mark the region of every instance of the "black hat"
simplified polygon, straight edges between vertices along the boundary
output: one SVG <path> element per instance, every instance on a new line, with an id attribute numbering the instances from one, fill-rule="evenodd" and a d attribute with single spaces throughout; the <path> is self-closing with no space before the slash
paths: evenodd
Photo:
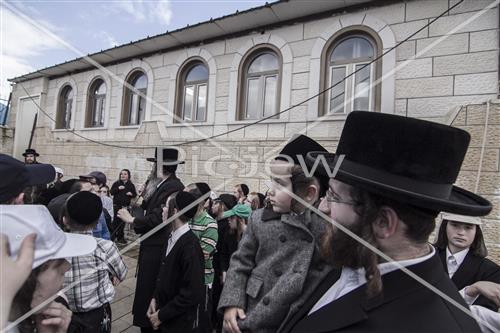
<path id="1" fill-rule="evenodd" d="M 324 155 L 332 172 L 340 155 L 346 155 L 334 178 L 343 182 L 392 199 L 429 210 L 476 216 L 488 215 L 492 208 L 491 203 L 479 196 L 454 185 L 460 170 L 471 136 L 464 130 L 428 121 L 381 113 L 357 111 L 349 114 L 342 132 L 337 149 L 335 154 L 314 152 L 307 155 L 312 162 L 320 155 Z"/>
<path id="2" fill-rule="evenodd" d="M 201 192 L 202 196 L 211 191 L 211 190 L 208 184 L 203 182 L 202 182 L 195 183 L 196 186 L 200 192 Z"/>
<path id="3" fill-rule="evenodd" d="M 74 194 L 69 197 L 66 202 L 66 206 L 67 212 L 70 218 L 76 222 L 81 225 L 87 225 L 94 224 L 99 218 L 102 212 L 102 202 L 99 196 L 95 194 L 88 191 L 82 191 Z"/>
<path id="4" fill-rule="evenodd" d="M 223 194 L 222 194 L 217 198 L 213 201 L 219 201 L 223 203 L 226 207 L 228 209 L 232 209 L 238 202 L 238 201 L 234 195 L 225 193 Z"/>
<path id="5" fill-rule="evenodd" d="M 55 180 L 56 173 L 54 167 L 48 164 L 26 164 L 8 155 L 0 154 L 0 202 L 4 202 L 8 200 L 12 199 L 23 191 L 26 186 L 41 185 L 50 183 Z"/>
<path id="6" fill-rule="evenodd" d="M 26 155 L 33 155 L 37 157 L 40 156 L 39 153 L 37 153 L 35 149 L 29 148 L 27 149 L 26 149 L 24 153 L 23 152 L 22 156 L 26 157 Z"/>
<path id="7" fill-rule="evenodd" d="M 178 158 L 179 152 L 177 149 L 171 148 L 164 148 L 162 149 L 163 153 L 163 165 L 174 165 L 183 164 L 186 162 L 184 161 L 179 161 Z M 148 158 L 145 160 L 152 162 L 157 162 L 158 148 L 155 148 L 155 156 L 152 158 Z"/>
<path id="8" fill-rule="evenodd" d="M 314 140 L 307 136 L 303 135 L 296 135 L 287 143 L 279 154 L 275 159 L 288 161 L 284 156 L 289 156 L 293 161 L 295 165 L 300 165 L 299 156 L 302 156 L 303 161 L 307 163 L 307 153 L 312 152 L 323 152 L 327 153 L 328 151 L 322 146 Z"/>
<path id="9" fill-rule="evenodd" d="M 175 199 L 176 206 L 179 211 L 184 209 L 185 208 L 189 205 L 196 201 L 196 200 L 195 196 L 188 192 L 182 191 L 181 191 L 176 194 Z M 195 216 L 197 211 L 198 205 L 194 205 L 191 209 L 187 210 L 183 215 L 189 219 L 191 219 Z"/>
<path id="10" fill-rule="evenodd" d="M 245 184 L 241 183 L 243 184 L 239 184 L 240 187 L 244 195 L 247 196 L 249 192 L 249 187 Z"/>

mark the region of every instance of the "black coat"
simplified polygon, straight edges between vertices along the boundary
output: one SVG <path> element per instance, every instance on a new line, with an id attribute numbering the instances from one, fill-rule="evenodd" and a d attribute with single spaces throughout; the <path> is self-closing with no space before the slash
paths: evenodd
<path id="1" fill-rule="evenodd" d="M 113 184 L 110 190 L 110 193 L 113 197 L 113 205 L 119 209 L 123 207 L 129 206 L 131 199 L 136 197 L 137 195 L 135 186 L 132 182 L 128 181 L 126 183 L 120 180 L 116 180 Z M 132 197 L 125 194 L 129 192 L 132 193 Z M 121 190 L 118 187 L 123 185 L 125 188 Z M 115 214 L 116 216 L 117 210 L 115 207 Z"/>
<path id="2" fill-rule="evenodd" d="M 500 283 L 500 267 L 495 263 L 490 260 L 473 254 L 469 251 L 461 265 L 452 277 L 452 279 L 458 290 L 460 290 L 467 286 L 479 281 L 490 281 L 496 283 Z M 497 312 L 499 308 L 494 302 L 489 300 L 483 296 L 479 296 L 477 300 L 473 304 L 489 308 L 493 311 Z M 446 253 L 446 249 L 440 249 L 439 252 L 442 263 L 446 272 L 448 273 Z"/>
<path id="3" fill-rule="evenodd" d="M 323 295 L 340 277 L 340 270 L 333 270 L 322 282 L 302 308 L 284 326 L 282 332 L 306 333 L 323 332 L 433 332 L 439 333 L 452 332 L 481 332 L 476 321 L 400 270 L 393 271 L 382 276 L 383 288 L 383 293 L 370 299 L 366 298 L 366 284 L 330 303 L 308 316 L 308 312 Z M 468 307 L 443 269 L 439 258 L 436 254 L 430 259 L 407 268 L 462 305 Z"/>
<path id="4" fill-rule="evenodd" d="M 154 295 L 159 311 L 159 318 L 162 323 L 160 327 L 162 331 L 171 333 L 196 332 L 198 323 L 199 313 L 203 307 L 205 291 L 204 282 L 204 256 L 198 239 L 193 232 L 190 230 L 179 238 L 170 252 L 162 261 Z"/>
<path id="5" fill-rule="evenodd" d="M 135 326 L 144 327 L 150 327 L 151 325 L 146 313 L 152 298 L 158 273 L 163 255 L 163 249 L 167 240 L 167 232 L 166 228 L 161 228 L 155 233 L 145 239 L 140 243 L 136 289 L 132 312 L 134 316 L 133 322 Z M 161 206 L 172 193 L 183 190 L 184 186 L 180 180 L 175 176 L 171 176 L 156 189 L 148 201 L 142 204 L 146 211 L 144 217 L 135 217 L 133 225 L 136 234 L 143 235 L 162 223 L 162 211 Z"/>

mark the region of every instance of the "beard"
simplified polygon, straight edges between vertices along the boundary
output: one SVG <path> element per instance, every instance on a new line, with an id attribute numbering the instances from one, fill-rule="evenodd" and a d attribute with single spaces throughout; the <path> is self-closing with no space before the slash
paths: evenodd
<path id="1" fill-rule="evenodd" d="M 336 267 L 347 267 L 355 269 L 360 268 L 364 268 L 367 281 L 367 292 L 369 296 L 373 296 L 379 293 L 382 289 L 382 285 L 380 273 L 378 269 L 378 257 L 375 253 L 353 238 L 339 229 L 335 228 L 330 224 L 320 242 L 320 246 L 321 258 Z M 359 219 L 356 223 L 348 227 L 349 230 L 377 248 L 377 245 L 370 221 Z"/>

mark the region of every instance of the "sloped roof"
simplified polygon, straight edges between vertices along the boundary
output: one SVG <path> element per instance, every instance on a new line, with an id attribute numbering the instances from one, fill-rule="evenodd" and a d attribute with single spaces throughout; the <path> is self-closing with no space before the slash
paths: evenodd
<path id="1" fill-rule="evenodd" d="M 118 46 L 112 48 L 41 69 L 9 80 L 16 83 L 42 77 L 58 77 L 95 68 L 87 59 L 87 57 L 104 66 L 129 60 L 135 57 L 142 57 L 178 48 L 197 44 L 210 42 L 217 39 L 233 37 L 237 35 L 270 26 L 282 24 L 291 23 L 295 20 L 313 15 L 335 11 L 348 7 L 358 6 L 364 3 L 372 2 L 375 0 L 333 0 L 323 1 L 283 0 L 272 3 L 213 19 L 161 34 L 156 35 Z"/>

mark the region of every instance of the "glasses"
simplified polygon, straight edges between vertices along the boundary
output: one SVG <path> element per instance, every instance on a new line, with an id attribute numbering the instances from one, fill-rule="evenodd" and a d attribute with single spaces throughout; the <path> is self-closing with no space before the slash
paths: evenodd
<path id="1" fill-rule="evenodd" d="M 328 190 L 325 197 L 328 202 L 331 202 L 343 204 L 356 206 L 360 204 L 360 202 L 343 200 L 338 198 L 331 190 Z"/>

